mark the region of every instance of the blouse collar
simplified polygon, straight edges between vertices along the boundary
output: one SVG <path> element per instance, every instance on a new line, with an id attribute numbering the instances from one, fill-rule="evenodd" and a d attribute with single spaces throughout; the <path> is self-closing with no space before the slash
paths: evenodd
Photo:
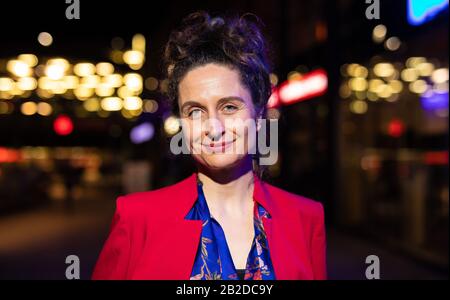
<path id="1" fill-rule="evenodd" d="M 197 182 L 197 172 L 193 172 L 189 177 L 178 183 L 179 187 L 176 189 L 180 192 L 185 196 L 180 198 L 182 200 L 181 204 L 178 208 L 179 217 L 183 218 L 186 216 L 195 203 L 198 197 Z M 274 210 L 271 199 L 264 182 L 258 178 L 258 177 L 253 171 L 254 181 L 253 199 L 259 204 L 267 211 L 270 216 L 273 216 Z"/>

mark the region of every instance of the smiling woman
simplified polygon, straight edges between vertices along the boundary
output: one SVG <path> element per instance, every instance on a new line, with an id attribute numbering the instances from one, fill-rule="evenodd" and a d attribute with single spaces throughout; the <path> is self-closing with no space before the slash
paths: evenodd
<path id="1" fill-rule="evenodd" d="M 156 190 L 119 197 L 111 231 L 102 251 L 93 274 L 93 279 L 244 279 L 248 280 L 269 279 L 326 279 L 324 212 L 320 203 L 282 190 L 263 181 L 261 171 L 250 150 L 255 148 L 255 140 L 248 138 L 260 130 L 271 88 L 265 42 L 256 22 L 250 20 L 250 15 L 238 18 L 210 17 L 205 11 L 188 15 L 180 28 L 171 34 L 165 50 L 165 59 L 169 82 L 168 96 L 172 100 L 174 112 L 182 119 L 184 136 L 198 170 L 189 177 L 171 186 Z M 255 126 L 245 126 L 249 120 L 255 122 Z"/>

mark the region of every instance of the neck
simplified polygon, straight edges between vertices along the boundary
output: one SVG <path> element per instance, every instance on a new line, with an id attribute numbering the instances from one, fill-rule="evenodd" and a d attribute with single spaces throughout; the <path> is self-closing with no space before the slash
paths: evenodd
<path id="1" fill-rule="evenodd" d="M 253 202 L 254 176 L 250 159 L 249 161 L 245 161 L 238 167 L 226 170 L 222 169 L 215 172 L 210 169 L 206 169 L 199 166 L 198 171 L 198 177 L 203 184 L 203 189 L 207 202 L 209 208 L 212 214 L 216 216 L 225 214 L 230 215 L 240 215 L 246 213 L 248 209 L 251 209 Z"/>

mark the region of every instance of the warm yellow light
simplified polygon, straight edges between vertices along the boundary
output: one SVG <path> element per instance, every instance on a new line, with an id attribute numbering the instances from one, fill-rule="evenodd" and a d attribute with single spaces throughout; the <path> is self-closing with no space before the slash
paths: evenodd
<path id="1" fill-rule="evenodd" d="M 37 104 L 37 113 L 43 116 L 48 116 L 52 113 L 52 109 L 51 105 L 45 102 L 41 102 Z"/>
<path id="2" fill-rule="evenodd" d="M 427 89 L 428 88 L 427 83 L 423 80 L 419 79 L 419 80 L 414 81 L 409 84 L 409 88 L 411 92 L 418 94 L 420 94 L 424 93 Z"/>
<path id="3" fill-rule="evenodd" d="M 100 77 L 96 75 L 87 75 L 89 76 L 82 77 L 81 80 L 81 84 L 88 88 L 96 88 L 100 82 Z"/>
<path id="4" fill-rule="evenodd" d="M 273 73 L 271 73 L 270 76 L 270 81 L 273 86 L 276 86 L 278 84 L 278 80 L 279 80 L 277 75 Z M 157 82 L 158 82 L 156 78 L 151 77 L 147 79 L 154 78 L 152 79 L 156 80 L 156 87 L 154 88 L 156 91 L 157 86 Z"/>
<path id="5" fill-rule="evenodd" d="M 47 61 L 47 65 L 58 65 L 63 67 L 66 72 L 69 69 L 70 65 L 69 61 L 63 58 L 57 57 L 59 58 L 54 58 L 50 59 Z"/>
<path id="6" fill-rule="evenodd" d="M 79 63 L 74 66 L 74 73 L 79 76 L 86 76 L 93 75 L 95 72 L 95 66 L 91 63 Z"/>
<path id="7" fill-rule="evenodd" d="M 124 99 L 123 107 L 128 110 L 138 110 L 142 108 L 143 102 L 142 104 L 142 99 L 138 97 L 128 97 Z"/>
<path id="8" fill-rule="evenodd" d="M 387 31 L 387 27 L 382 24 L 378 24 L 380 25 L 375 26 L 373 30 L 372 37 L 375 43 L 380 43 L 385 39 Z"/>
<path id="9" fill-rule="evenodd" d="M 37 65 L 38 61 L 38 58 L 33 54 L 22 54 L 18 56 L 18 60 L 25 62 L 29 67 L 33 67 Z"/>
<path id="10" fill-rule="evenodd" d="M 164 93 L 166 93 L 168 90 L 168 79 L 162 79 L 164 80 L 160 81 L 159 87 L 161 92 Z"/>
<path id="11" fill-rule="evenodd" d="M 144 106 L 143 108 L 145 112 L 152 113 L 156 112 L 158 109 L 158 103 L 154 100 L 144 100 Z"/>
<path id="12" fill-rule="evenodd" d="M 113 73 L 114 71 L 114 67 L 111 63 L 105 62 L 101 62 L 96 65 L 96 71 L 98 75 L 103 76 L 109 75 Z"/>
<path id="13" fill-rule="evenodd" d="M 396 102 L 398 100 L 399 96 L 398 94 L 393 94 L 384 100 L 388 101 L 386 102 Z"/>
<path id="14" fill-rule="evenodd" d="M 128 50 L 130 51 L 126 51 L 123 55 L 123 61 L 129 65 L 139 65 L 143 64 L 144 60 L 144 54 L 140 51 L 132 50 Z"/>
<path id="15" fill-rule="evenodd" d="M 363 66 L 357 66 L 354 70 L 353 76 L 355 77 L 359 77 L 366 78 L 368 76 L 368 72 L 367 68 L 366 68 Z"/>
<path id="16" fill-rule="evenodd" d="M 356 99 L 358 99 L 362 100 L 366 98 L 366 92 L 364 91 L 356 91 L 355 94 Z"/>
<path id="17" fill-rule="evenodd" d="M 373 92 L 369 92 L 371 91 L 367 92 L 367 99 L 371 101 L 377 101 L 379 98 L 377 94 Z"/>
<path id="18" fill-rule="evenodd" d="M 368 106 L 366 102 L 362 100 L 356 100 L 350 103 L 350 110 L 354 113 L 359 114 L 363 114 L 367 112 L 367 110 Z"/>
<path id="19" fill-rule="evenodd" d="M 23 95 L 25 91 L 19 88 L 17 84 L 14 84 L 13 88 L 9 93 L 14 96 L 18 96 Z"/>
<path id="20" fill-rule="evenodd" d="M 32 115 L 36 113 L 37 111 L 37 107 L 36 103 L 29 101 L 28 102 L 24 102 L 21 106 L 21 110 L 22 114 L 27 115 Z"/>
<path id="21" fill-rule="evenodd" d="M 145 37 L 141 34 L 135 34 L 132 39 L 132 49 L 140 52 L 144 54 L 145 53 L 146 43 Z"/>
<path id="22" fill-rule="evenodd" d="M 52 80 L 49 78 L 45 76 L 38 78 L 38 85 L 40 89 L 44 89 L 46 90 L 51 88 L 51 86 Z"/>
<path id="23" fill-rule="evenodd" d="M 54 81 L 50 84 L 52 85 L 51 91 L 55 94 L 63 94 L 67 92 L 67 89 L 64 82 L 62 81 Z"/>
<path id="24" fill-rule="evenodd" d="M 434 65 L 431 63 L 425 62 L 417 65 L 416 68 L 418 71 L 420 76 L 425 76 L 423 77 L 431 76 L 434 70 Z"/>
<path id="25" fill-rule="evenodd" d="M 393 93 L 400 93 L 402 91 L 403 87 L 403 85 L 401 81 L 397 80 L 393 80 L 388 83 Z"/>
<path id="26" fill-rule="evenodd" d="M 391 86 L 387 84 L 382 84 L 379 88 L 377 95 L 381 98 L 387 98 L 391 96 L 393 92 Z"/>
<path id="27" fill-rule="evenodd" d="M 127 97 L 134 96 L 134 95 L 133 91 L 129 90 L 126 86 L 124 86 L 120 87 L 117 91 L 117 95 L 121 98 L 123 99 Z"/>
<path id="28" fill-rule="evenodd" d="M 448 68 L 439 68 L 441 69 L 437 69 L 432 73 L 431 78 L 433 81 L 434 82 L 440 84 L 438 83 L 443 83 L 449 80 L 449 72 Z"/>
<path id="29" fill-rule="evenodd" d="M 123 100 L 118 97 L 106 97 L 101 100 L 101 106 L 103 110 L 108 111 L 118 111 L 122 109 L 123 105 Z"/>
<path id="30" fill-rule="evenodd" d="M 416 81 L 419 75 L 417 70 L 413 68 L 405 68 L 401 73 L 401 77 L 404 81 L 409 82 Z"/>
<path id="31" fill-rule="evenodd" d="M 374 66 L 374 73 L 378 76 L 383 77 L 387 77 L 391 76 L 394 72 L 395 70 L 392 64 L 388 63 L 379 63 Z"/>
<path id="32" fill-rule="evenodd" d="M 123 83 L 123 79 L 121 75 L 119 74 L 112 74 L 104 77 L 103 76 L 102 82 L 107 84 L 111 87 L 116 88 L 120 87 Z"/>
<path id="33" fill-rule="evenodd" d="M 141 69 L 143 65 L 144 64 L 130 64 L 129 66 L 132 70 L 136 71 Z"/>
<path id="34" fill-rule="evenodd" d="M 9 92 L 5 91 L 1 91 L 0 89 L 0 99 L 4 99 L 8 100 L 13 98 L 13 94 L 12 96 Z"/>
<path id="35" fill-rule="evenodd" d="M 134 117 L 136 117 L 140 115 L 140 113 L 141 115 L 143 111 L 142 106 L 141 108 L 134 110 L 128 110 L 130 114 Z"/>
<path id="36" fill-rule="evenodd" d="M 385 79 L 390 81 L 399 79 L 399 71 L 396 69 L 395 68 L 393 72 L 390 76 L 386 77 L 385 78 Z"/>
<path id="37" fill-rule="evenodd" d="M 77 76 L 71 75 L 67 75 L 69 76 L 64 76 L 63 80 L 67 89 L 76 89 L 78 87 L 79 83 L 79 78 Z"/>
<path id="38" fill-rule="evenodd" d="M 38 36 L 38 41 L 41 45 L 45 46 L 49 46 L 51 45 L 53 41 L 53 37 L 47 32 L 41 32 Z"/>
<path id="39" fill-rule="evenodd" d="M 356 69 L 361 65 L 354 63 L 347 65 L 347 74 L 351 76 L 355 76 L 355 73 Z"/>
<path id="40" fill-rule="evenodd" d="M 380 86 L 381 86 L 385 83 L 382 80 L 378 79 L 371 79 L 369 82 L 369 91 L 373 93 L 376 93 L 380 91 Z"/>
<path id="41" fill-rule="evenodd" d="M 157 90 L 159 82 L 155 77 L 149 77 L 145 80 L 144 84 L 146 88 L 147 89 L 151 91 Z M 271 81 L 272 85 L 274 84 Z"/>
<path id="42" fill-rule="evenodd" d="M 366 90 L 368 85 L 367 81 L 363 78 L 359 77 L 354 78 L 350 79 L 349 83 L 352 90 L 357 91 L 364 91 Z"/>
<path id="43" fill-rule="evenodd" d="M 386 49 L 391 50 L 389 51 L 394 51 L 399 49 L 401 45 L 401 41 L 400 40 L 398 37 L 390 37 L 390 38 L 386 40 L 385 45 Z"/>
<path id="44" fill-rule="evenodd" d="M 32 70 L 28 64 L 20 60 L 9 60 L 7 64 L 7 70 L 13 74 L 19 77 L 24 77 L 31 76 L 32 72 Z"/>
<path id="45" fill-rule="evenodd" d="M 134 117 L 131 113 L 131 111 L 123 109 L 122 111 L 121 109 L 121 115 L 127 119 L 132 119 Z"/>
<path id="46" fill-rule="evenodd" d="M 15 83 L 11 78 L 7 77 L 0 77 L 0 91 L 11 91 L 14 87 Z"/>
<path id="47" fill-rule="evenodd" d="M 54 95 L 50 90 L 38 88 L 36 91 L 37 95 L 41 98 L 46 99 L 48 99 L 50 98 Z"/>
<path id="48" fill-rule="evenodd" d="M 51 79 L 54 80 L 58 80 L 64 77 L 65 73 L 65 70 L 64 65 L 60 64 L 49 64 L 51 65 L 47 65 L 45 69 L 45 75 Z"/>
<path id="49" fill-rule="evenodd" d="M 114 89 L 107 84 L 103 83 L 100 83 L 95 90 L 95 92 L 98 96 L 102 97 L 106 97 L 110 96 L 114 94 Z"/>
<path id="50" fill-rule="evenodd" d="M 122 64 L 124 63 L 123 58 L 123 52 L 119 50 L 113 50 L 110 55 L 111 60 L 115 63 L 118 64 Z"/>
<path id="51" fill-rule="evenodd" d="M 83 85 L 79 85 L 74 91 L 75 96 L 80 100 L 85 100 L 90 97 L 94 94 L 94 89 L 90 88 L 87 87 Z"/>
<path id="52" fill-rule="evenodd" d="M 178 132 L 180 127 L 180 123 L 178 119 L 177 118 L 173 116 L 169 116 L 164 122 L 164 128 L 165 132 L 169 135 L 173 135 L 177 133 Z"/>
<path id="53" fill-rule="evenodd" d="M 90 98 L 83 102 L 83 107 L 84 107 L 86 111 L 93 112 L 95 112 L 99 110 L 100 108 L 100 104 L 98 99 L 94 98 Z"/>
<path id="54" fill-rule="evenodd" d="M 13 112 L 14 107 L 11 103 L 5 102 L 0 102 L 0 114 L 9 114 Z M 1 92 L 0 94 L 1 96 Z"/>
<path id="55" fill-rule="evenodd" d="M 21 79 L 20 77 L 17 83 L 17 84 L 19 88 L 25 91 L 30 91 L 36 89 L 37 85 L 37 81 L 35 78 L 31 77 L 22 77 Z"/>
<path id="56" fill-rule="evenodd" d="M 409 68 L 415 68 L 418 64 L 426 62 L 426 59 L 423 57 L 409 57 L 406 62 L 406 66 Z"/>
<path id="57" fill-rule="evenodd" d="M 341 84 L 339 91 L 339 93 L 340 97 L 345 99 L 346 98 L 350 97 L 351 95 L 351 88 L 350 90 L 349 85 L 344 83 L 345 84 Z"/>
<path id="58" fill-rule="evenodd" d="M 142 90 L 142 76 L 136 73 L 129 73 L 124 76 L 124 82 L 128 89 L 132 91 L 138 91 Z"/>

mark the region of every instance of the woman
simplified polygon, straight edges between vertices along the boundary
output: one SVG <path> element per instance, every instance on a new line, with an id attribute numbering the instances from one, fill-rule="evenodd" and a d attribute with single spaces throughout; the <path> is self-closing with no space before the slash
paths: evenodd
<path id="1" fill-rule="evenodd" d="M 256 146 L 249 138 L 251 129 L 236 121 L 255 120 L 259 130 L 271 89 L 264 40 L 256 24 L 243 17 L 236 19 L 211 18 L 207 13 L 199 12 L 187 17 L 179 30 L 173 32 L 164 51 L 169 82 L 168 93 L 183 124 L 183 136 L 199 170 L 180 182 L 161 189 L 119 197 L 110 233 L 98 260 L 93 275 L 95 279 L 326 279 L 324 214 L 322 204 L 274 187 L 261 180 L 261 169 L 250 150 Z M 245 151 L 234 151 L 240 144 Z"/>

